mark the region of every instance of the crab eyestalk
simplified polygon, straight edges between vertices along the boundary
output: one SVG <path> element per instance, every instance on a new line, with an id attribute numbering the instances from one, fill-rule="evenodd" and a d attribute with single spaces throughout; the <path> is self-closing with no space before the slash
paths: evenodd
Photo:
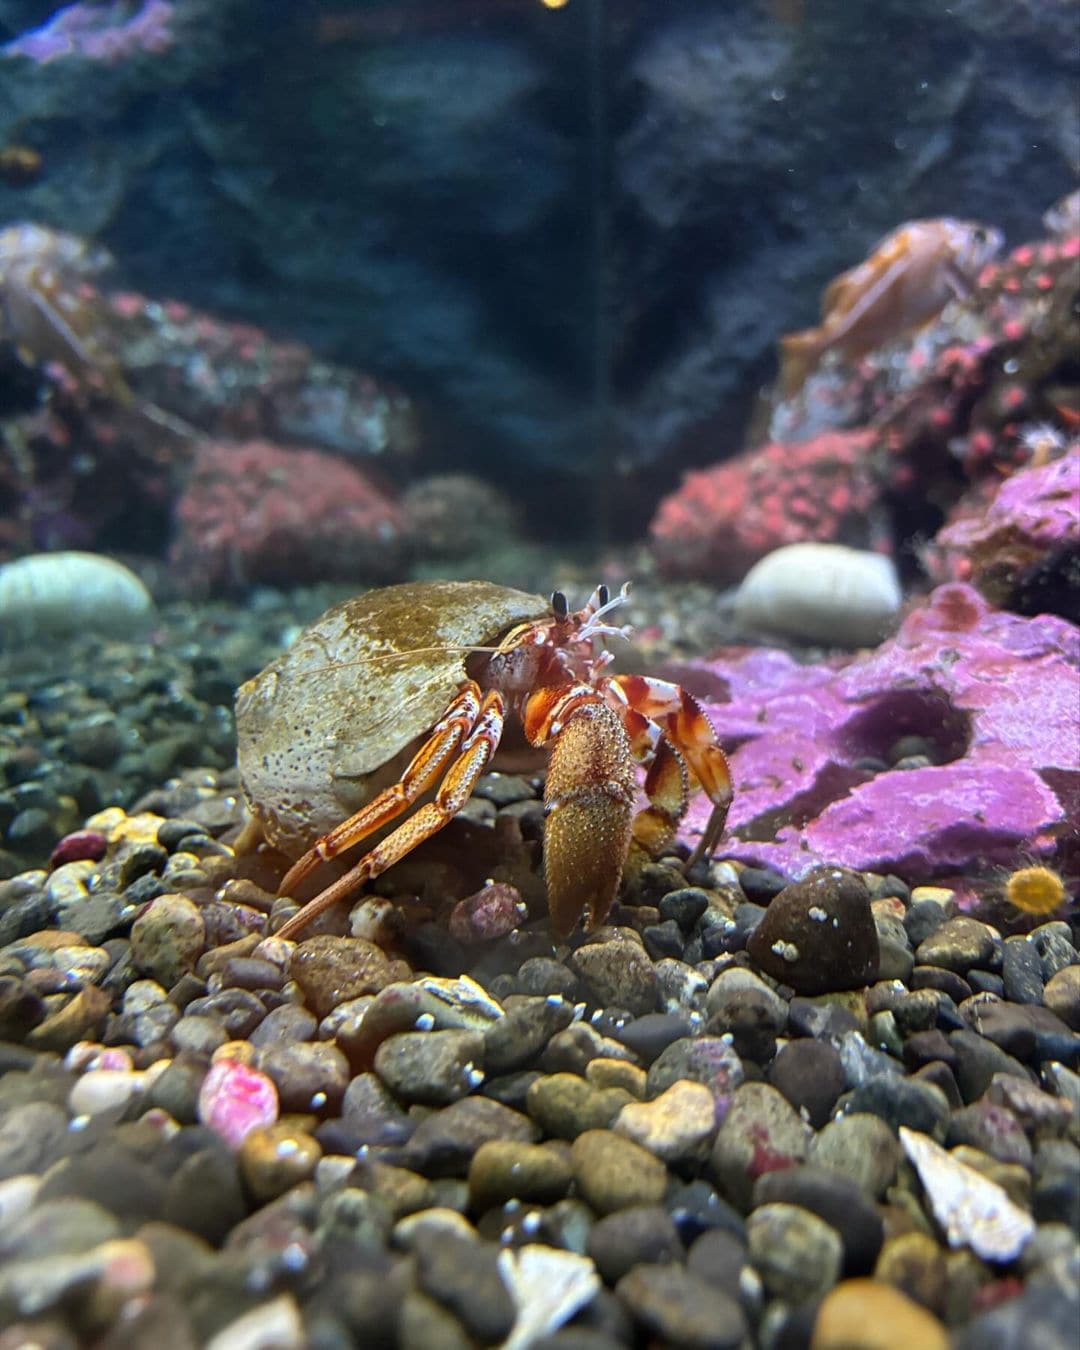
<path id="1" fill-rule="evenodd" d="M 630 844 L 635 786 L 633 762 L 628 736 L 618 715 L 591 692 L 574 691 L 551 713 L 561 713 L 565 720 L 549 715 L 552 746 L 545 791 L 546 822 L 544 856 L 551 924 L 557 936 L 566 937 L 582 917 L 588 930 L 601 925 L 612 907 Z"/>

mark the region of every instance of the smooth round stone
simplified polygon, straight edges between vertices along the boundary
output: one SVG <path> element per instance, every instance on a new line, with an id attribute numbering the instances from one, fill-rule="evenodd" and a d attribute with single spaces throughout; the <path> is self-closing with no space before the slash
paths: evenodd
<path id="1" fill-rule="evenodd" d="M 194 1055 L 211 1056 L 216 1049 L 227 1042 L 228 1036 L 221 1023 L 210 1017 L 194 1015 L 180 1018 L 172 1027 L 169 1033 L 174 1046 L 178 1052 L 188 1052 Z"/>
<path id="2" fill-rule="evenodd" d="M 551 1074 L 565 1072 L 577 1075 L 583 1074 L 588 1064 L 595 1058 L 618 1057 L 629 1059 L 631 1053 L 613 1038 L 603 1035 L 594 1025 L 584 1022 L 574 1022 L 553 1035 L 537 1061 L 539 1066 L 544 1072 Z"/>
<path id="3" fill-rule="evenodd" d="M 829 1292 L 819 1307 L 812 1335 L 811 1350 L 892 1350 L 899 1346 L 917 1347 L 921 1350 L 948 1350 L 949 1338 L 944 1326 L 930 1313 L 900 1291 L 877 1279 L 862 1278 L 845 1281 Z"/>
<path id="4" fill-rule="evenodd" d="M 320 1146 L 311 1135 L 283 1121 L 271 1126 L 253 1130 L 246 1135 L 238 1153 L 239 1166 L 247 1188 L 257 1200 L 263 1202 L 273 1199 L 312 1176 L 322 1154 Z"/>
<path id="5" fill-rule="evenodd" d="M 468 1095 L 482 1082 L 483 1037 L 480 1033 L 461 1029 L 440 1031 L 399 1033 L 384 1040 L 375 1055 L 374 1068 L 376 1073 L 397 1097 L 406 1102 L 437 1106 L 447 1105 Z"/>
<path id="6" fill-rule="evenodd" d="M 738 872 L 738 882 L 747 899 L 752 902 L 765 906 L 789 884 L 781 874 L 767 868 L 745 867 Z"/>
<path id="7" fill-rule="evenodd" d="M 187 972 L 193 970 L 206 945 L 205 923 L 198 907 L 182 895 L 165 894 L 152 901 L 149 907 L 133 924 L 131 932 L 131 947 L 132 959 L 139 970 L 145 972 L 167 988 L 173 985 Z"/>
<path id="8" fill-rule="evenodd" d="M 620 1088 L 635 1098 L 644 1098 L 647 1080 L 644 1069 L 636 1064 L 629 1064 L 624 1060 L 607 1060 L 607 1058 L 598 1058 L 585 1065 L 585 1079 L 592 1087 L 601 1089 L 612 1088 Z"/>
<path id="9" fill-rule="evenodd" d="M 548 957 L 532 957 L 522 963 L 514 979 L 514 993 L 538 996 L 561 995 L 572 1003 L 578 1000 L 582 993 L 581 983 L 575 974 L 560 962 Z"/>
<path id="10" fill-rule="evenodd" d="M 991 1102 L 984 1098 L 952 1113 L 944 1141 L 949 1148 L 963 1144 L 976 1148 L 1001 1162 L 1029 1168 L 1032 1161 L 1032 1148 L 1019 1121 L 1005 1106 Z"/>
<path id="11" fill-rule="evenodd" d="M 491 1099 L 476 1096 L 465 1098 L 421 1120 L 401 1152 L 402 1165 L 427 1177 L 465 1176 L 472 1158 L 483 1143 L 497 1139 L 532 1143 L 537 1141 L 540 1132 L 529 1117 Z"/>
<path id="12" fill-rule="evenodd" d="M 271 1009 L 250 1035 L 251 1045 L 261 1049 L 277 1044 L 285 1044 L 313 1040 L 318 1026 L 317 1019 L 305 1008 L 298 1004 L 288 1003 Z"/>
<path id="13" fill-rule="evenodd" d="M 232 1148 L 237 1149 L 251 1129 L 270 1126 L 277 1120 L 279 1109 L 278 1095 L 275 1085 L 267 1076 L 251 1066 L 238 1060 L 219 1058 L 212 1063 L 200 1087 L 198 1107 L 200 1120 L 214 1131 Z"/>
<path id="14" fill-rule="evenodd" d="M 653 1337 L 658 1337 L 665 1343 L 693 1350 L 736 1350 L 744 1344 L 748 1331 L 744 1315 L 738 1303 L 727 1294 L 711 1286 L 683 1266 L 676 1264 L 641 1264 L 630 1270 L 616 1285 L 616 1295 L 629 1309 L 635 1320 Z"/>
<path id="15" fill-rule="evenodd" d="M 708 1087 L 718 1105 L 724 1109 L 744 1077 L 743 1066 L 737 1053 L 724 1037 L 683 1037 L 668 1046 L 649 1067 L 647 1078 L 647 1092 L 650 1097 L 655 1097 L 677 1082 L 684 1079 L 701 1083 Z"/>
<path id="16" fill-rule="evenodd" d="M 707 911 L 714 897 L 708 892 L 698 887 L 684 887 L 668 893 L 660 900 L 659 909 L 661 917 L 665 920 L 673 920 L 683 932 L 690 932 L 699 918 Z"/>
<path id="17" fill-rule="evenodd" d="M 707 1157 L 716 1128 L 716 1110 L 714 1097 L 706 1085 L 681 1079 L 657 1097 L 647 1102 L 631 1103 L 624 1107 L 614 1122 L 615 1132 L 632 1140 L 669 1165 L 699 1163 Z"/>
<path id="18" fill-rule="evenodd" d="M 652 961 L 640 943 L 621 937 L 612 941 L 592 942 L 576 950 L 570 964 L 598 1005 L 624 1008 L 635 1016 L 642 1016 L 656 1010 L 659 996 L 658 980 Z"/>
<path id="19" fill-rule="evenodd" d="M 392 1325 L 396 1323 L 397 1343 L 405 1350 L 474 1350 L 476 1342 L 468 1334 L 459 1319 L 439 1302 L 418 1290 L 412 1289 L 406 1293 L 392 1320 Z"/>
<path id="20" fill-rule="evenodd" d="M 571 1148 L 571 1160 L 576 1184 L 583 1199 L 602 1215 L 633 1205 L 656 1205 L 662 1201 L 667 1186 L 667 1173 L 663 1164 L 641 1146 L 609 1130 L 586 1130 L 575 1139 Z"/>
<path id="21" fill-rule="evenodd" d="M 747 949 L 755 962 L 771 977 L 800 993 L 809 995 L 863 987 L 878 978 L 879 944 L 866 885 L 856 873 L 828 867 L 816 869 L 803 879 L 785 888 L 770 904 L 762 921 L 747 940 Z"/>
<path id="22" fill-rule="evenodd" d="M 565 1148 L 511 1141 L 493 1140 L 481 1145 L 469 1165 L 468 1179 L 471 1211 L 480 1213 L 513 1200 L 544 1205 L 555 1203 L 568 1193 L 573 1179 L 573 1170 Z"/>
<path id="23" fill-rule="evenodd" d="M 768 1024 L 775 1034 L 782 1032 L 788 1021 L 788 1002 L 782 998 L 754 972 L 741 967 L 732 967 L 721 972 L 711 984 L 706 995 L 705 1008 L 707 1016 L 717 1021 L 715 1029 L 722 1033 L 729 1028 L 731 1018 L 751 994 L 768 1014 Z"/>
<path id="24" fill-rule="evenodd" d="M 910 940 L 903 923 L 898 917 L 886 915 L 876 915 L 875 920 L 879 949 L 878 980 L 907 980 L 913 968 L 914 956 Z"/>
<path id="25" fill-rule="evenodd" d="M 1046 983 L 1043 999 L 1045 1006 L 1055 1013 L 1069 1027 L 1075 1031 L 1080 1031 L 1080 965 L 1070 965 L 1054 974 Z"/>
<path id="26" fill-rule="evenodd" d="M 942 1315 L 946 1309 L 948 1285 L 948 1275 L 944 1252 L 929 1234 L 918 1230 L 899 1234 L 888 1239 L 882 1249 L 873 1272 L 874 1278 L 885 1282 L 937 1315 Z"/>
<path id="27" fill-rule="evenodd" d="M 769 1203 L 756 1208 L 749 1216 L 747 1222 L 748 1255 L 761 1276 L 767 1293 L 791 1304 L 822 1297 L 837 1281 L 842 1265 L 843 1249 L 839 1233 L 817 1215 L 795 1204 Z"/>
<path id="28" fill-rule="evenodd" d="M 248 1215 L 248 1202 L 243 1194 L 237 1160 L 224 1146 L 200 1147 L 184 1160 L 168 1180 L 159 1215 L 155 1216 L 216 1246 Z"/>
<path id="29" fill-rule="evenodd" d="M 985 1037 L 971 1030 L 958 1030 L 950 1033 L 948 1040 L 956 1060 L 955 1077 L 965 1103 L 974 1101 L 987 1090 L 995 1074 L 1009 1073 L 1031 1082 L 1031 1076 L 1017 1060 Z"/>
<path id="30" fill-rule="evenodd" d="M 845 1104 L 851 1114 L 868 1113 L 878 1115 L 895 1130 L 903 1126 L 938 1139 L 942 1138 L 949 1116 L 949 1104 L 944 1094 L 930 1083 L 896 1076 L 874 1078 L 854 1089 Z"/>
<path id="31" fill-rule="evenodd" d="M 499 1075 L 515 1071 L 529 1065 L 558 1033 L 569 1027 L 574 1015 L 573 1005 L 560 995 L 525 998 L 509 1007 L 484 1030 L 484 1067 L 489 1075 Z"/>
<path id="32" fill-rule="evenodd" d="M 843 1269 L 846 1274 L 863 1274 L 872 1272 L 883 1242 L 883 1225 L 876 1208 L 853 1180 L 829 1169 L 806 1164 L 763 1175 L 755 1185 L 753 1195 L 755 1213 L 759 1206 L 780 1203 L 797 1206 L 810 1211 L 830 1225 L 840 1236 L 843 1247 Z"/>
<path id="33" fill-rule="evenodd" d="M 24 1038 L 26 1045 L 38 1051 L 64 1052 L 79 1042 L 97 1038 L 112 1007 L 112 997 L 104 990 L 92 985 L 87 985 L 61 1008 L 29 1031 Z"/>
<path id="34" fill-rule="evenodd" d="M 546 1134 L 559 1138 L 572 1139 L 589 1129 L 607 1129 L 626 1105 L 634 1099 L 622 1088 L 599 1089 L 575 1074 L 557 1073 L 538 1078 L 528 1089 L 526 1100 L 528 1113 L 542 1128 Z"/>
<path id="35" fill-rule="evenodd" d="M 451 1233 L 420 1227 L 413 1234 L 412 1249 L 416 1262 L 417 1282 L 423 1290 L 452 1311 L 472 1335 L 485 1345 L 503 1340 L 509 1333 L 515 1319 L 513 1300 L 498 1271 L 496 1245 Z"/>
<path id="36" fill-rule="evenodd" d="M 723 1194 L 742 1212 L 749 1210 L 754 1182 L 765 1172 L 804 1162 L 813 1132 L 775 1087 L 759 1082 L 749 1082 L 739 1087 L 732 1097 L 730 1107 L 717 1135 L 711 1155 L 710 1169 Z"/>
<path id="37" fill-rule="evenodd" d="M 1028 937 L 1016 937 L 1006 938 L 1004 943 L 1002 973 L 1005 996 L 1011 1003 L 1026 1004 L 1038 1004 L 1044 1001 L 1044 983 L 1041 960 L 1037 949 Z"/>
<path id="38" fill-rule="evenodd" d="M 593 1226 L 589 1234 L 587 1253 L 593 1260 L 601 1276 L 607 1284 L 613 1285 L 636 1265 L 678 1262 L 684 1257 L 683 1247 L 672 1219 L 661 1206 L 644 1205 L 627 1207 L 600 1218 Z"/>
<path id="39" fill-rule="evenodd" d="M 122 1111 L 126 1104 L 142 1092 L 148 1081 L 143 1073 L 130 1070 L 100 1068 L 89 1070 L 80 1077 L 72 1088 L 68 1103 L 70 1111 L 76 1116 L 94 1116 Z"/>
<path id="40" fill-rule="evenodd" d="M 290 962 L 289 973 L 303 992 L 308 1005 L 319 1018 L 324 1017 L 339 1004 L 366 994 L 376 994 L 399 977 L 382 948 L 365 939 L 320 935 L 302 941 L 297 947 Z"/>
<path id="41" fill-rule="evenodd" d="M 17 1259 L 25 1260 L 81 1252 L 121 1236 L 121 1223 L 104 1207 L 95 1201 L 74 1197 L 63 1197 L 40 1203 L 6 1224 L 3 1233 L 3 1247 L 6 1260 Z"/>
<path id="42" fill-rule="evenodd" d="M 327 1042 L 302 1041 L 291 1044 L 272 1044 L 261 1049 L 256 1056 L 256 1065 L 271 1078 L 277 1087 L 282 1110 L 288 1112 L 321 1112 L 338 1109 L 350 1079 L 350 1067 L 347 1059 L 337 1047 Z"/>
<path id="43" fill-rule="evenodd" d="M 714 1287 L 737 1299 L 741 1298 L 748 1273 L 746 1244 L 741 1236 L 722 1228 L 713 1228 L 700 1233 L 693 1241 L 687 1255 L 687 1266 L 694 1273 Z"/>
<path id="44" fill-rule="evenodd" d="M 674 1041 L 689 1036 L 692 1030 L 690 1019 L 684 1012 L 670 1013 L 649 1013 L 627 1023 L 615 1033 L 615 1038 L 633 1052 L 647 1067 Z"/>
<path id="45" fill-rule="evenodd" d="M 830 1122 L 816 1135 L 809 1148 L 808 1161 L 817 1166 L 835 1170 L 853 1179 L 870 1199 L 880 1199 L 896 1177 L 900 1159 L 900 1146 L 896 1135 L 880 1116 L 868 1114 L 848 1114 Z"/>
<path id="46" fill-rule="evenodd" d="M 995 937 L 989 927 L 980 921 L 966 916 L 959 916 L 948 920 L 920 943 L 915 955 L 917 963 L 942 967 L 962 975 L 974 967 L 986 968 L 995 953 Z"/>
<path id="47" fill-rule="evenodd" d="M 779 1050 L 769 1067 L 767 1077 L 797 1111 L 804 1112 L 811 1126 L 819 1130 L 828 1120 L 836 1102 L 846 1086 L 845 1074 L 839 1054 L 829 1042 L 807 1039 L 791 1040 Z"/>

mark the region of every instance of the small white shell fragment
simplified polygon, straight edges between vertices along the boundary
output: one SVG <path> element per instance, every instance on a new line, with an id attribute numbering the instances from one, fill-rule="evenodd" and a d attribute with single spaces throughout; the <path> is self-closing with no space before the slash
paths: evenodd
<path id="1" fill-rule="evenodd" d="M 481 985 L 466 975 L 453 978 L 423 976 L 415 982 L 438 1008 L 436 1019 L 440 1026 L 458 1026 L 482 1029 L 505 1014 L 502 1006 L 486 992 Z"/>
<path id="2" fill-rule="evenodd" d="M 1002 1187 L 955 1158 L 924 1134 L 900 1126 L 901 1143 L 917 1171 L 938 1222 L 944 1230 L 950 1246 L 968 1245 L 977 1256 L 987 1261 L 1008 1262 L 1017 1257 L 1035 1231 L 1033 1217 L 1012 1202 Z"/>
<path id="3" fill-rule="evenodd" d="M 89 633 L 128 638 L 141 632 L 153 608 L 152 597 L 142 581 L 128 568 L 110 558 L 86 552 L 68 551 L 30 555 L 0 566 L 0 631 L 8 641 Z"/>
<path id="4" fill-rule="evenodd" d="M 595 1297 L 602 1284 L 592 1260 L 585 1256 L 540 1244 L 528 1244 L 517 1249 L 505 1248 L 497 1258 L 499 1273 L 515 1304 L 517 1316 L 511 1333 L 499 1350 L 525 1350 L 541 1337 L 559 1328 Z"/>
<path id="5" fill-rule="evenodd" d="M 898 613 L 903 596 L 895 568 L 889 557 L 830 543 L 803 542 L 778 548 L 757 562 L 742 581 L 735 598 L 735 613 L 741 625 L 751 629 L 767 629 L 829 645 L 852 647 L 875 644 L 886 635 Z"/>

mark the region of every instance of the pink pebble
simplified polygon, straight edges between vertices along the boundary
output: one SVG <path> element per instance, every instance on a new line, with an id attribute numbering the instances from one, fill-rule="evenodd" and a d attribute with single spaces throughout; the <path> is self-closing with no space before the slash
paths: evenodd
<path id="1" fill-rule="evenodd" d="M 277 1089 L 271 1079 L 259 1071 L 238 1061 L 223 1059 L 213 1063 L 203 1081 L 199 1096 L 199 1117 L 202 1122 L 221 1136 L 231 1148 L 238 1149 L 247 1135 L 254 1129 L 271 1125 L 277 1120 L 279 1109 Z"/>
<path id="2" fill-rule="evenodd" d="M 108 841 L 105 835 L 93 830 L 79 830 L 64 836 L 55 846 L 50 856 L 50 864 L 55 867 L 66 863 L 83 860 L 98 861 L 104 856 L 108 846 Z"/>

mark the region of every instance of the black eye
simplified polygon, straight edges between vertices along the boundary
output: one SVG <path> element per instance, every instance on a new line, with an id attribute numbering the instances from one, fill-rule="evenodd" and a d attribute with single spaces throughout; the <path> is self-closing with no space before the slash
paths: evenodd
<path id="1" fill-rule="evenodd" d="M 551 597 L 551 606 L 556 618 L 561 621 L 566 619 L 568 614 L 568 604 L 565 595 L 559 591 L 554 591 Z"/>
<path id="2" fill-rule="evenodd" d="M 606 606 L 609 602 L 610 596 L 609 589 L 605 584 L 601 583 L 597 588 L 600 607 Z"/>

